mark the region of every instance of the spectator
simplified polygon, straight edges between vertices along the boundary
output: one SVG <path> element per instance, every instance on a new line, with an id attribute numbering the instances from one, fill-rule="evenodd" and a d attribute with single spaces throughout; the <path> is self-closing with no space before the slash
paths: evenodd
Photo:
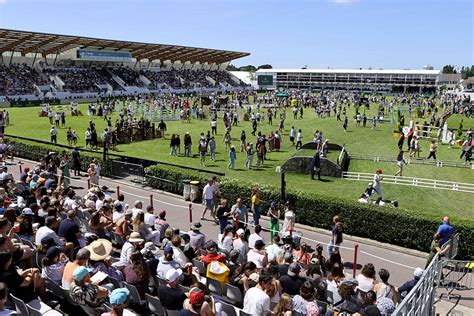
<path id="1" fill-rule="evenodd" d="M 294 296 L 292 300 L 292 307 L 294 311 L 301 313 L 308 316 L 320 316 L 320 311 L 316 299 L 316 291 L 313 284 L 309 281 L 305 281 L 300 287 L 299 294 Z"/>
<path id="2" fill-rule="evenodd" d="M 250 249 L 247 255 L 247 260 L 250 262 L 254 262 L 256 265 L 258 269 L 261 269 L 265 267 L 268 263 L 268 256 L 264 249 L 265 244 L 264 244 L 263 240 L 257 240 L 255 243 L 254 248 Z"/>
<path id="3" fill-rule="evenodd" d="M 273 310 L 273 315 L 278 316 L 292 316 L 292 312 L 293 308 L 292 299 L 288 294 L 284 293 L 285 294 L 282 294 L 278 303 Z"/>
<path id="4" fill-rule="evenodd" d="M 219 254 L 217 250 L 218 246 L 216 245 L 218 244 L 211 240 L 206 244 L 206 250 L 208 251 L 207 255 L 206 255 L 201 259 L 206 265 L 207 266 L 210 262 L 215 261 L 222 262 L 220 263 L 226 264 L 227 261 L 225 256 L 221 254 Z"/>
<path id="5" fill-rule="evenodd" d="M 233 205 L 231 209 L 232 216 L 233 218 L 237 218 L 238 222 L 239 223 L 235 226 L 239 228 L 244 227 L 245 224 L 248 223 L 248 211 L 243 202 L 242 198 L 238 198 L 236 202 L 237 203 Z"/>
<path id="6" fill-rule="evenodd" d="M 414 278 L 404 283 L 398 289 L 397 287 L 397 292 L 400 293 L 402 299 L 414 288 L 423 275 L 424 271 L 424 270 L 420 268 L 416 268 L 413 274 Z"/>
<path id="7" fill-rule="evenodd" d="M 442 237 L 440 241 L 440 246 L 442 247 L 451 237 L 454 232 L 454 228 L 451 226 L 449 217 L 448 216 L 444 216 L 443 219 L 442 224 L 439 226 L 437 231 Z"/>
<path id="8" fill-rule="evenodd" d="M 165 285 L 160 284 L 158 287 L 158 295 L 162 304 L 165 309 L 170 310 L 183 310 L 183 304 L 187 297 L 178 287 L 182 273 L 181 269 L 175 269 L 171 268 L 166 272 L 165 277 L 167 284 Z"/>
<path id="9" fill-rule="evenodd" d="M 376 293 L 373 291 L 368 291 L 366 295 L 363 303 L 363 307 L 364 308 L 360 309 L 359 314 L 362 316 L 380 316 L 382 315 L 379 310 L 376 303 Z"/>
<path id="10" fill-rule="evenodd" d="M 67 213 L 67 218 L 62 221 L 61 222 L 58 229 L 58 236 L 65 238 L 67 242 L 73 243 L 74 247 L 79 247 L 83 246 L 84 244 L 81 245 L 79 240 L 83 237 L 79 227 L 75 221 L 76 215 L 76 210 L 69 210 Z"/>
<path id="11" fill-rule="evenodd" d="M 190 244 L 196 251 L 203 248 L 206 242 L 204 234 L 199 231 L 202 226 L 200 222 L 194 222 L 191 227 L 191 230 L 187 233 L 190 237 Z"/>
<path id="12" fill-rule="evenodd" d="M 122 271 L 126 282 L 136 287 L 140 295 L 141 299 L 145 299 L 145 294 L 150 292 L 148 287 L 149 281 L 151 274 L 141 252 L 140 251 L 136 251 L 131 254 L 129 263 Z"/>
<path id="13" fill-rule="evenodd" d="M 288 269 L 287 275 L 282 275 L 279 280 L 281 284 L 283 292 L 293 296 L 299 294 L 299 291 L 301 286 L 305 281 L 304 279 L 299 276 L 299 275 L 301 271 L 301 267 L 298 263 L 292 262 L 294 263 L 291 263 Z"/>
<path id="14" fill-rule="evenodd" d="M 165 235 L 165 231 L 169 228 L 169 224 L 166 221 L 166 212 L 165 210 L 161 210 L 159 213 L 158 218 L 155 222 L 154 226 L 156 231 L 160 232 L 160 236 L 161 240 Z"/>
<path id="15" fill-rule="evenodd" d="M 11 315 L 16 315 L 16 311 L 8 309 L 5 308 L 5 304 L 8 298 L 9 291 L 7 286 L 5 283 L 1 282 L 0 283 L 0 315 L 4 316 Z"/>
<path id="16" fill-rule="evenodd" d="M 239 259 L 242 263 L 247 261 L 247 253 L 249 249 L 248 244 L 245 238 L 245 233 L 244 229 L 240 228 L 239 228 L 236 233 L 237 237 L 233 242 L 233 249 L 239 251 Z"/>
<path id="17" fill-rule="evenodd" d="M 46 279 L 50 280 L 59 286 L 61 284 L 64 271 L 65 265 L 67 258 L 64 253 L 62 253 L 59 247 L 52 247 L 47 250 L 46 255 L 42 260 L 42 269 L 41 274 L 42 278 L 46 280 Z"/>
<path id="18" fill-rule="evenodd" d="M 254 229 L 254 233 L 250 234 L 249 239 L 249 248 L 252 249 L 255 247 L 255 244 L 257 240 L 260 240 L 264 242 L 264 240 L 260 235 L 262 228 L 261 226 L 257 224 Z"/>
<path id="19" fill-rule="evenodd" d="M 384 269 L 380 269 L 379 272 L 379 276 L 381 281 L 374 285 L 374 291 L 377 295 L 377 300 L 378 300 L 383 297 L 389 298 L 390 299 L 396 303 L 397 301 L 397 294 L 393 285 L 389 284 L 388 281 L 390 274 L 388 270 Z"/>
<path id="20" fill-rule="evenodd" d="M 273 278 L 270 274 L 266 273 L 262 273 L 259 277 L 257 285 L 246 292 L 244 299 L 244 306 L 243 311 L 249 314 L 258 316 L 262 316 L 270 311 L 270 298 L 265 292 L 267 288 L 271 283 Z"/>
<path id="21" fill-rule="evenodd" d="M 117 288 L 119 289 L 114 289 L 111 293 L 109 297 L 109 302 L 112 308 L 112 311 L 107 313 L 103 313 L 102 316 L 122 316 L 126 307 L 128 306 L 129 290 L 126 288 Z"/>
<path id="22" fill-rule="evenodd" d="M 79 266 L 73 270 L 73 281 L 69 288 L 69 293 L 72 299 L 75 303 L 96 309 L 103 310 L 103 304 L 107 301 L 107 297 L 109 293 L 108 289 L 97 285 L 90 282 L 90 276 L 89 272 L 87 268 L 83 266 Z"/>
<path id="23" fill-rule="evenodd" d="M 229 226 L 226 226 L 223 232 L 218 235 L 218 246 L 220 250 L 229 253 L 232 251 L 233 247 L 233 243 L 232 232 L 233 228 L 231 225 L 227 225 Z"/>
<path id="24" fill-rule="evenodd" d="M 137 250 L 140 249 L 140 245 L 144 243 L 144 239 L 141 238 L 139 233 L 137 232 L 132 232 L 129 239 L 124 244 L 121 250 L 120 261 L 120 262 L 124 263 L 128 263 L 130 260 L 131 254 Z"/>
<path id="25" fill-rule="evenodd" d="M 357 280 L 351 277 L 346 277 L 339 286 L 338 292 L 342 299 L 338 304 L 337 302 L 333 305 L 340 313 L 344 312 L 351 313 L 357 313 L 361 308 L 357 300 L 357 296 L 355 290 L 358 284 Z"/>
<path id="26" fill-rule="evenodd" d="M 171 246 L 167 246 L 166 248 L 165 246 L 163 253 L 164 253 L 163 257 L 161 257 L 158 264 L 156 273 L 159 277 L 164 278 L 169 270 L 170 270 L 174 269 L 179 270 L 180 266 L 178 262 L 176 262 L 173 258 L 174 252 L 172 247 Z"/>
<path id="27" fill-rule="evenodd" d="M 73 273 L 76 268 L 82 266 L 86 266 L 91 256 L 91 254 L 89 250 L 85 248 L 82 248 L 77 252 L 75 260 L 67 263 L 64 269 L 64 271 L 62 279 L 62 287 L 68 289 L 73 280 Z"/>
<path id="28" fill-rule="evenodd" d="M 366 293 L 371 290 L 373 290 L 375 282 L 375 277 L 376 273 L 375 268 L 372 263 L 368 263 L 363 266 L 361 273 L 357 277 L 358 285 L 358 289 Z"/>

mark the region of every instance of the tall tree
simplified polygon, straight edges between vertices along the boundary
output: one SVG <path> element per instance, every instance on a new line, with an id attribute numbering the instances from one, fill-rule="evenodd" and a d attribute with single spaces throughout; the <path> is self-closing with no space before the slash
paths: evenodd
<path id="1" fill-rule="evenodd" d="M 442 73 L 447 74 L 456 74 L 457 72 L 457 70 L 456 70 L 454 65 L 445 65 L 442 70 Z"/>
<path id="2" fill-rule="evenodd" d="M 262 69 L 273 69 L 272 65 L 268 64 L 264 64 L 259 66 L 258 65 L 257 70 Z"/>

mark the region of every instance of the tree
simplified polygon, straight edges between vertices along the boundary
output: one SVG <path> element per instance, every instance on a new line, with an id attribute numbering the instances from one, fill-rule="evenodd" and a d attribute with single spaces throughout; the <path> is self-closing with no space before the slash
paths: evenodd
<path id="1" fill-rule="evenodd" d="M 457 72 L 457 70 L 456 70 L 454 65 L 445 65 L 442 70 L 442 73 L 445 74 L 456 74 Z"/>
<path id="2" fill-rule="evenodd" d="M 237 70 L 242 71 L 255 72 L 257 70 L 255 66 L 251 65 L 247 65 L 245 66 L 239 67 L 239 69 Z"/>
<path id="3" fill-rule="evenodd" d="M 461 76 L 464 80 L 474 76 L 474 65 L 471 65 L 471 67 L 466 66 L 461 68 Z"/>
<path id="4" fill-rule="evenodd" d="M 227 70 L 230 71 L 238 71 L 239 69 L 235 66 L 231 64 L 230 64 L 227 66 Z"/>
<path id="5" fill-rule="evenodd" d="M 257 70 L 262 69 L 273 69 L 272 65 L 268 64 L 264 64 L 259 66 L 258 65 Z"/>

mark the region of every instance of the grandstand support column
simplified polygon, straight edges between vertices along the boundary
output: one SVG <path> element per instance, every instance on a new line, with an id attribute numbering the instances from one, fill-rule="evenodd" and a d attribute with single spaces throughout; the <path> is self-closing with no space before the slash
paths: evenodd
<path id="1" fill-rule="evenodd" d="M 32 62 L 31 67 L 34 67 L 34 64 L 37 57 L 38 52 L 36 51 Z"/>
<path id="2" fill-rule="evenodd" d="M 14 50 L 12 50 L 11 53 L 10 61 L 9 62 L 9 67 L 12 63 L 13 56 L 14 54 Z"/>
<path id="3" fill-rule="evenodd" d="M 53 64 L 54 67 L 56 64 L 57 59 L 59 55 L 59 52 L 55 54 L 55 58 Z"/>
<path id="4" fill-rule="evenodd" d="M 359 246 L 357 242 L 355 242 L 354 245 L 354 254 L 353 271 L 353 277 L 357 276 L 356 275 L 357 265 L 357 260 L 358 248 Z"/>

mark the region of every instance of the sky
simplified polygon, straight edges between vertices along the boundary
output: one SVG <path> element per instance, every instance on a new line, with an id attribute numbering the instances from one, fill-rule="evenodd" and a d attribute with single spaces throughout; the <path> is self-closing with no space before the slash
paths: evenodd
<path id="1" fill-rule="evenodd" d="M 305 66 L 309 68 L 356 68 L 419 69 L 424 65 L 430 65 L 438 69 L 447 64 L 459 66 L 474 64 L 474 0 L 468 0 L 0 0 L 0 28 L 87 36 L 112 39 L 212 48 L 250 52 L 250 56 L 233 61 L 236 66 L 270 64 L 275 68 L 299 68 Z"/>

